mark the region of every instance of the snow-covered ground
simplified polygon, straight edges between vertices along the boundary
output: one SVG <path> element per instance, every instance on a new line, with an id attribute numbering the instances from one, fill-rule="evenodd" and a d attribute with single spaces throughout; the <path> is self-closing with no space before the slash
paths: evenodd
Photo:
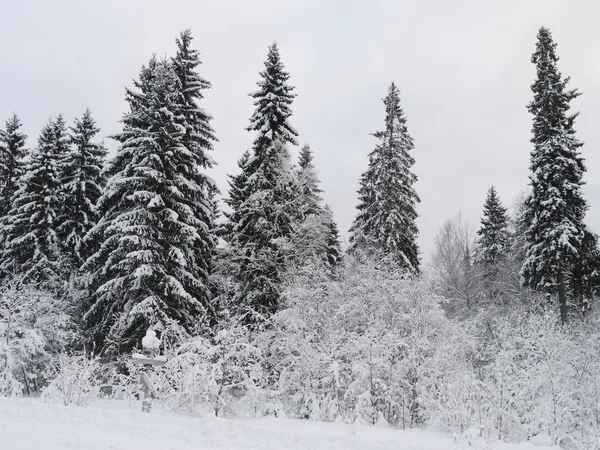
<path id="1" fill-rule="evenodd" d="M 165 413 L 156 410 L 149 414 L 141 413 L 139 405 L 124 401 L 98 402 L 93 406 L 84 408 L 45 403 L 39 399 L 23 398 L 9 399 L 0 397 L 0 450 L 22 450 L 105 449 L 118 450 L 259 449 L 287 450 L 298 449 L 356 450 L 383 449 L 406 450 L 465 450 L 474 448 L 464 442 L 457 442 L 449 436 L 438 432 L 419 430 L 400 431 L 391 429 L 273 418 L 253 419 L 240 419 L 194 418 Z M 499 444 L 489 447 L 476 444 L 476 448 L 499 450 L 547 450 L 551 447 L 536 447 L 530 443 L 517 445 Z"/>

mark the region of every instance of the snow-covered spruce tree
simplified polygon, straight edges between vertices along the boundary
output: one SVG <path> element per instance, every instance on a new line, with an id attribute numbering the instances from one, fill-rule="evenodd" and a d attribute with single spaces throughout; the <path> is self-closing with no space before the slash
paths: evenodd
<path id="1" fill-rule="evenodd" d="M 232 178 L 229 203 L 233 210 L 229 216 L 231 235 L 229 239 L 236 268 L 234 277 L 239 284 L 239 304 L 244 308 L 249 320 L 255 320 L 254 313 L 267 314 L 275 310 L 279 302 L 282 277 L 286 261 L 286 242 L 291 234 L 297 213 L 296 184 L 287 144 L 296 144 L 297 133 L 288 122 L 291 113 L 291 106 L 294 96 L 293 87 L 288 85 L 289 74 L 285 71 L 276 43 L 269 47 L 265 68 L 260 74 L 262 79 L 258 82 L 259 90 L 251 94 L 256 108 L 250 120 L 248 130 L 257 132 L 251 155 L 246 162 L 242 161 L 242 174 Z"/>
<path id="2" fill-rule="evenodd" d="M 509 244 L 508 221 L 507 210 L 502 204 L 497 194 L 496 189 L 492 186 L 488 191 L 484 205 L 480 228 L 477 232 L 478 237 L 477 244 L 478 244 L 477 257 L 478 262 L 488 265 L 493 265 L 503 259 L 507 254 Z"/>
<path id="3" fill-rule="evenodd" d="M 0 130 L 0 217 L 4 217 L 10 209 L 12 199 L 18 188 L 18 182 L 24 171 L 24 163 L 23 159 L 26 154 L 25 143 L 27 136 L 20 131 L 22 124 L 16 113 L 5 122 L 5 130 Z"/>
<path id="4" fill-rule="evenodd" d="M 326 241 L 326 248 L 325 252 L 327 264 L 332 268 L 336 267 L 340 263 L 343 254 L 342 251 L 341 241 L 338 228 L 333 216 L 333 214 L 329 205 L 325 205 L 324 210 L 325 223 L 328 229 Z"/>
<path id="5" fill-rule="evenodd" d="M 230 240 L 233 227 L 239 218 L 239 208 L 244 199 L 244 191 L 247 175 L 245 167 L 249 160 L 251 155 L 247 149 L 237 162 L 240 172 L 235 175 L 228 175 L 229 179 L 228 183 L 229 185 L 228 197 L 223 200 L 231 208 L 231 212 L 225 212 L 224 214 L 227 219 L 220 231 L 223 236 L 226 240 Z"/>
<path id="6" fill-rule="evenodd" d="M 182 95 L 179 107 L 182 115 L 185 119 L 185 127 L 184 144 L 190 151 L 196 155 L 200 164 L 199 169 L 211 168 L 216 164 L 209 152 L 213 150 L 213 141 L 218 141 L 210 124 L 212 117 L 198 105 L 204 97 L 203 91 L 212 87 L 209 81 L 200 76 L 197 69 L 201 63 L 198 50 L 192 49 L 190 46 L 193 39 L 189 28 L 182 32 L 176 42 L 178 50 L 172 61 L 173 68 L 180 82 Z M 205 174 L 201 174 L 197 180 L 201 188 L 205 191 L 202 201 L 196 203 L 195 215 L 200 219 L 201 227 L 199 234 L 203 236 L 207 235 L 205 226 L 209 227 L 212 236 L 215 219 L 219 213 L 216 198 L 219 191 L 213 180 Z M 198 250 L 202 257 L 199 263 L 204 265 L 202 270 L 210 273 L 210 263 L 214 248 L 214 239 L 202 239 L 197 242 L 200 246 Z M 209 206 L 208 210 L 204 196 L 208 198 Z"/>
<path id="7" fill-rule="evenodd" d="M 577 140 L 573 126 L 577 114 L 568 114 L 570 102 L 580 94 L 575 90 L 566 90 L 569 78 L 563 79 L 557 67 L 558 57 L 556 53 L 556 46 L 548 29 L 543 27 L 538 31 L 536 49 L 532 56 L 532 62 L 536 65 L 537 77 L 531 88 L 535 96 L 527 108 L 534 117 L 531 142 L 535 145 L 531 153 L 530 171 L 531 194 L 526 203 L 526 222 L 530 224 L 526 234 L 526 255 L 521 271 L 524 284 L 534 289 L 549 292 L 558 292 L 561 319 L 564 323 L 567 319 L 568 311 L 565 280 L 570 274 L 576 261 L 582 257 L 582 245 L 585 234 L 584 216 L 588 206 L 582 194 L 583 175 L 586 169 L 578 149 L 584 144 Z"/>
<path id="8" fill-rule="evenodd" d="M 372 134 L 380 141 L 369 156 L 369 165 L 367 171 L 362 175 L 360 180 L 358 213 L 351 228 L 351 242 L 354 249 L 372 250 L 393 257 L 401 266 L 410 271 L 419 271 L 419 253 L 416 241 L 418 230 L 415 222 L 417 217 L 416 206 L 420 200 L 413 187 L 418 177 L 411 172 L 414 160 L 410 154 L 414 147 L 413 141 L 407 130 L 406 118 L 400 104 L 400 92 L 393 82 L 388 89 L 388 94 L 383 101 L 386 109 L 385 130 Z"/>
<path id="9" fill-rule="evenodd" d="M 67 255 L 72 269 L 78 269 L 87 258 L 89 250 L 83 246 L 83 240 L 86 235 L 97 222 L 98 218 L 96 204 L 102 193 L 103 183 L 101 173 L 106 155 L 106 150 L 102 144 L 94 142 L 94 138 L 99 131 L 89 109 L 85 109 L 81 119 L 76 119 L 70 133 L 71 150 L 66 156 L 63 162 L 63 170 L 61 179 L 62 209 L 57 221 L 57 228 L 64 255 Z M 94 243 L 87 241 L 87 245 L 94 250 L 100 246 L 99 242 Z"/>
<path id="10" fill-rule="evenodd" d="M 253 143 L 252 152 L 245 151 L 238 163 L 242 173 L 230 177 L 229 197 L 226 201 L 233 211 L 226 216 L 233 225 L 240 221 L 239 209 L 242 204 L 255 190 L 247 181 L 258 169 L 275 140 L 284 144 L 289 143 L 295 145 L 297 133 L 287 121 L 292 114 L 291 105 L 295 96 L 292 92 L 294 88 L 288 85 L 289 74 L 285 71 L 277 46 L 274 42 L 269 48 L 264 70 L 260 72 L 261 80 L 256 83 L 260 89 L 250 94 L 255 100 L 254 104 L 256 108 L 250 120 L 248 131 L 257 131 L 257 136 Z"/>
<path id="11" fill-rule="evenodd" d="M 510 237 L 508 227 L 509 220 L 506 209 L 502 204 L 493 185 L 488 191 L 484 205 L 480 228 L 477 232 L 478 237 L 474 263 L 481 271 L 488 296 L 493 299 L 498 299 L 501 295 L 498 284 L 501 284 L 501 273 L 505 267 L 504 263 L 508 256 L 510 251 Z"/>
<path id="12" fill-rule="evenodd" d="M 598 236 L 586 227 L 584 230 L 584 236 L 582 240 L 580 256 L 576 259 L 570 275 L 569 283 L 570 293 L 579 306 L 581 313 L 585 314 L 591 307 L 591 299 L 595 296 L 599 294 L 600 286 L 600 249 L 598 243 Z"/>
<path id="13" fill-rule="evenodd" d="M 111 352 L 129 349 L 139 342 L 149 326 L 159 323 L 166 327 L 177 327 L 183 334 L 192 332 L 214 315 L 207 286 L 210 252 L 214 246 L 209 213 L 213 211 L 209 186 L 213 185 L 201 170 L 209 166 L 207 135 L 198 135 L 191 130 L 200 125 L 189 123 L 197 118 L 185 111 L 182 84 L 171 61 L 153 59 L 143 68 L 133 90 L 128 90 L 126 96 L 130 109 L 123 119 L 123 131 L 115 137 L 121 144 L 107 171 L 110 177 L 105 190 L 98 203 L 102 217 L 89 234 L 90 238 L 103 240 L 102 247 L 82 266 L 93 276 L 94 302 L 84 318 L 90 334 L 97 345 L 97 351 Z"/>
<path id="14" fill-rule="evenodd" d="M 296 179 L 298 194 L 297 198 L 298 206 L 298 223 L 291 239 L 291 243 L 293 247 L 293 254 L 290 261 L 293 266 L 301 267 L 307 263 L 309 259 L 315 259 L 323 262 L 332 268 L 339 259 L 341 248 L 339 241 L 339 235 L 336 235 L 337 229 L 331 210 L 324 207 L 321 195 L 322 191 L 317 171 L 313 161 L 313 153 L 308 145 L 304 145 L 300 152 Z"/>
<path id="15" fill-rule="evenodd" d="M 292 114 L 291 105 L 295 96 L 292 91 L 294 87 L 288 85 L 289 73 L 285 71 L 277 46 L 274 42 L 269 48 L 264 71 L 260 72 L 262 79 L 257 84 L 260 89 L 250 94 L 255 100 L 254 104 L 256 108 L 250 120 L 248 131 L 256 131 L 258 134 L 253 143 L 254 156 L 259 158 L 253 158 L 249 162 L 249 170 L 260 165 L 261 153 L 270 149 L 275 141 L 297 145 L 296 138 L 298 134 L 288 121 Z"/>
<path id="16" fill-rule="evenodd" d="M 286 146 L 281 141 L 274 141 L 269 149 L 264 149 L 262 162 L 246 183 L 246 189 L 252 192 L 239 208 L 239 222 L 234 225 L 231 244 L 235 270 L 234 276 L 238 284 L 238 306 L 247 322 L 259 322 L 277 309 L 282 291 L 283 279 L 288 259 L 293 252 L 289 241 L 297 222 L 297 191 L 290 156 Z"/>
<path id="17" fill-rule="evenodd" d="M 309 145 L 305 144 L 300 151 L 298 163 L 298 181 L 302 205 L 302 215 L 307 216 L 313 214 L 319 214 L 323 211 L 321 206 L 322 198 L 320 194 L 323 192 L 320 186 L 320 181 L 313 160 L 314 160 L 313 153 Z"/>
<path id="18" fill-rule="evenodd" d="M 31 159 L 26 166 L 20 181 L 20 187 L 14 195 L 10 211 L 3 219 L 3 234 L 5 238 L 5 245 L 0 257 L 0 267 L 3 273 L 9 275 L 22 274 L 24 283 L 37 284 L 41 287 L 55 290 L 61 287 L 65 269 L 57 231 L 58 224 L 57 219 L 63 205 L 60 197 L 62 164 L 68 150 L 68 137 L 64 119 L 60 114 L 55 120 L 50 121 L 44 126 L 38 139 L 38 145 L 31 155 Z"/>

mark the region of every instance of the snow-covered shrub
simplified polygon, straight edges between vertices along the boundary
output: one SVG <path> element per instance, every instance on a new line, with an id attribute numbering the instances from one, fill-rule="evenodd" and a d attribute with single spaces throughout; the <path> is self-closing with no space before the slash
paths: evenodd
<path id="1" fill-rule="evenodd" d="M 264 353 L 270 356 L 272 369 L 287 413 L 297 417 L 334 420 L 339 417 L 373 424 L 383 423 L 406 428 L 422 423 L 426 416 L 423 406 L 423 394 L 439 371 L 440 361 L 447 360 L 451 366 L 453 356 L 464 351 L 469 346 L 464 342 L 449 351 L 443 343 L 457 340 L 455 326 L 445 316 L 439 305 L 439 299 L 422 281 L 408 277 L 402 272 L 384 263 L 361 262 L 349 257 L 344 267 L 339 268 L 334 281 L 319 269 L 302 271 L 288 286 L 286 308 L 273 317 L 273 329 L 270 339 L 263 338 Z"/>
<path id="2" fill-rule="evenodd" d="M 49 378 L 53 376 L 54 365 L 52 359 L 72 343 L 76 335 L 74 325 L 60 300 L 48 293 L 29 286 L 24 286 L 18 280 L 12 279 L 0 288 L 0 395 L 18 395 L 22 393 L 29 394 L 40 390 Z"/>
<path id="3" fill-rule="evenodd" d="M 139 398 L 142 388 L 140 381 L 140 371 L 144 369 L 143 366 L 133 361 L 131 355 L 123 355 L 116 360 L 102 363 L 99 369 L 97 378 L 99 383 L 99 396 L 105 398 L 128 400 L 135 400 Z"/>
<path id="4" fill-rule="evenodd" d="M 58 371 L 56 376 L 44 390 L 42 396 L 45 400 L 57 402 L 61 402 L 66 406 L 72 404 L 79 406 L 84 406 L 98 397 L 101 383 L 99 378 L 100 372 L 100 365 L 98 359 L 89 357 L 84 354 L 78 355 L 72 355 L 60 354 L 58 362 Z"/>
<path id="5" fill-rule="evenodd" d="M 598 447 L 599 426 L 598 401 L 600 346 L 598 319 L 591 316 L 586 323 L 574 323 L 564 326 L 559 324 L 555 312 L 533 311 L 515 304 L 511 311 L 489 310 L 479 315 L 473 324 L 464 322 L 459 324 L 479 339 L 476 352 L 463 360 L 457 358 L 458 366 L 448 369 L 427 392 L 424 404 L 430 424 L 439 426 L 452 432 L 457 436 L 476 431 L 487 443 L 496 440 L 520 442 L 546 435 L 550 441 L 566 449 L 589 449 Z"/>
<path id="6" fill-rule="evenodd" d="M 261 357 L 260 350 L 251 343 L 246 329 L 238 324 L 220 328 L 212 337 L 197 337 L 182 345 L 174 358 L 169 361 L 165 367 L 166 384 L 173 387 L 166 401 L 168 407 L 194 410 L 208 402 L 216 415 L 237 414 L 246 412 L 244 407 L 254 409 L 261 399 L 260 384 L 262 376 Z"/>

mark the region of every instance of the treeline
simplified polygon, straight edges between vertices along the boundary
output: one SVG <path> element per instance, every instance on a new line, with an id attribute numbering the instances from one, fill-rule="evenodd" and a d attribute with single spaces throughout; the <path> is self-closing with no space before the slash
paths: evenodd
<path id="1" fill-rule="evenodd" d="M 49 121 L 40 134 L 36 148 L 26 150 L 19 117 L 8 119 L 0 140 L 1 243 L 0 274 L 5 283 L 33 287 L 63 299 L 83 334 L 82 342 L 99 354 L 113 355 L 132 350 L 150 326 L 181 340 L 213 327 L 225 312 L 252 326 L 262 323 L 279 308 L 285 272 L 317 259 L 331 273 L 342 259 L 341 241 L 331 210 L 324 202 L 311 147 L 303 145 L 297 164 L 291 160 L 290 146 L 297 145 L 297 133 L 289 122 L 294 95 L 276 44 L 270 45 L 257 92 L 252 93 L 256 109 L 247 128 L 256 135 L 250 152 L 243 153 L 239 161 L 240 173 L 230 177 L 230 191 L 225 201 L 230 210 L 223 215 L 217 202 L 218 188 L 207 173 L 215 164 L 211 153 L 216 137 L 210 124 L 212 118 L 202 107 L 203 92 L 212 86 L 198 73 L 199 52 L 191 47 L 192 35 L 188 29 L 176 39 L 177 53 L 171 58 L 152 57 L 126 92 L 128 111 L 122 118 L 122 132 L 110 137 L 120 144 L 115 156 L 107 160 L 105 147 L 97 139 L 99 131 L 89 109 L 69 128 L 61 115 Z"/>
<path id="2" fill-rule="evenodd" d="M 201 106 L 204 91 L 212 86 L 198 72 L 200 61 L 188 29 L 176 41 L 178 50 L 173 58 L 151 58 L 125 96 L 130 110 L 122 117 L 123 131 L 112 137 L 120 146 L 110 161 L 97 137 L 99 131 L 89 109 L 68 128 L 62 115 L 50 120 L 40 133 L 36 147 L 28 151 L 17 115 L 9 119 L 0 139 L 0 186 L 1 240 L 0 267 L 3 279 L 36 286 L 62 297 L 77 291 L 76 309 L 88 343 L 93 343 L 96 352 L 119 352 L 131 349 L 151 325 L 190 336 L 217 323 L 222 310 L 241 318 L 246 325 L 259 325 L 279 309 L 286 274 L 317 258 L 332 273 L 342 257 L 339 234 L 330 208 L 322 201 L 320 183 L 311 148 L 304 144 L 297 162 L 292 161 L 289 148 L 298 144 L 298 133 L 290 123 L 295 95 L 276 44 L 270 46 L 254 99 L 255 110 L 247 130 L 255 134 L 251 150 L 240 155 L 238 173 L 231 176 L 223 214 L 216 199 L 219 191 L 206 171 L 215 165 L 211 151 L 217 139 L 210 125 L 211 117 Z M 510 260 L 512 288 L 524 286 L 551 294 L 559 293 L 562 321 L 567 321 L 570 303 L 588 307 L 598 285 L 599 255 L 597 237 L 583 223 L 588 206 L 581 193 L 584 167 L 574 129 L 575 114 L 569 114 L 569 102 L 580 94 L 568 88 L 557 67 L 558 56 L 549 30 L 541 27 L 532 61 L 538 70 L 529 110 L 534 117 L 530 188 L 517 216 L 511 220 L 493 187 L 489 191 L 477 240 L 460 238 L 456 229 L 441 231 L 434 260 L 438 281 L 447 286 L 446 295 L 464 297 L 469 308 L 476 296 L 498 297 L 501 274 Z M 414 145 L 401 104 L 399 89 L 392 83 L 384 100 L 385 120 L 381 131 L 372 134 L 378 140 L 360 181 L 358 213 L 352 225 L 349 252 L 391 258 L 399 267 L 415 275 L 420 272 L 416 203 L 420 201 L 414 186 L 417 179 L 412 170 Z M 474 282 L 489 287 L 483 295 L 465 285 Z"/>

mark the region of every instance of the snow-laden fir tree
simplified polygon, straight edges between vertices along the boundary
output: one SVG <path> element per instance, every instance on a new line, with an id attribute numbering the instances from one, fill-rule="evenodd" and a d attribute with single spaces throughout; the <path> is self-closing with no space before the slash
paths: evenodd
<path id="1" fill-rule="evenodd" d="M 239 286 L 238 305 L 246 322 L 258 322 L 276 311 L 279 305 L 287 262 L 294 249 L 289 246 L 298 218 L 297 187 L 290 156 L 285 144 L 275 140 L 269 149 L 263 149 L 261 163 L 246 183 L 246 188 L 249 192 L 248 198 L 239 206 L 239 221 L 234 225 L 231 243 L 234 260 L 235 271 L 234 276 Z"/>
<path id="2" fill-rule="evenodd" d="M 306 216 L 313 214 L 320 214 L 322 211 L 321 201 L 323 200 L 320 194 L 324 191 L 320 187 L 320 182 L 314 162 L 313 152 L 308 144 L 305 144 L 300 151 L 298 162 L 298 173 L 297 177 L 300 191 L 301 201 L 303 208 L 301 213 Z"/>
<path id="3" fill-rule="evenodd" d="M 322 261 L 332 268 L 337 264 L 341 255 L 341 245 L 339 241 L 339 234 L 331 210 L 323 206 L 322 191 L 317 171 L 313 161 L 313 152 L 307 143 L 302 148 L 299 155 L 297 175 L 298 205 L 298 223 L 292 239 L 293 251 L 293 263 L 297 268 L 305 265 L 309 260 L 314 259 Z"/>
<path id="4" fill-rule="evenodd" d="M 400 93 L 396 85 L 392 83 L 384 100 L 386 114 L 384 130 L 373 134 L 379 141 L 375 149 L 370 153 L 368 169 L 363 174 L 360 181 L 358 213 L 351 228 L 351 242 L 353 248 L 376 252 L 394 258 L 400 266 L 410 271 L 419 271 L 419 252 L 416 240 L 418 234 L 416 205 L 420 200 L 414 188 L 417 177 L 411 170 L 414 162 L 411 152 L 414 147 L 413 140 L 407 131 L 406 118 L 400 104 Z"/>
<path id="5" fill-rule="evenodd" d="M 477 232 L 478 237 L 477 242 L 477 255 L 476 262 L 488 267 L 492 267 L 496 265 L 506 257 L 509 251 L 510 239 L 508 228 L 509 219 L 507 213 L 507 209 L 503 206 L 494 185 L 488 191 L 484 205 L 480 228 Z"/>
<path id="6" fill-rule="evenodd" d="M 5 123 L 5 130 L 0 130 L 0 218 L 5 216 L 10 208 L 12 199 L 18 188 L 18 182 L 24 171 L 24 163 L 23 159 L 26 154 L 25 144 L 27 136 L 21 132 L 21 122 L 17 115 L 13 114 Z"/>
<path id="7" fill-rule="evenodd" d="M 580 312 L 585 313 L 591 308 L 591 299 L 600 293 L 600 250 L 598 240 L 598 236 L 586 227 L 584 230 L 584 236 L 581 243 L 581 248 L 580 255 L 575 261 L 570 276 L 569 282 L 570 294 L 579 306 Z"/>
<path id="8" fill-rule="evenodd" d="M 575 136 L 574 123 L 577 114 L 569 114 L 570 102 L 580 94 L 576 90 L 567 90 L 568 77 L 563 79 L 557 65 L 559 58 L 549 29 L 543 27 L 538 31 L 536 49 L 531 59 L 536 68 L 537 77 L 531 88 L 535 97 L 528 106 L 529 112 L 534 116 L 531 141 L 534 145 L 531 155 L 530 167 L 531 173 L 530 178 L 531 194 L 526 203 L 525 219 L 529 226 L 526 233 L 526 255 L 521 271 L 524 284 L 532 288 L 549 292 L 558 291 L 562 322 L 567 320 L 566 280 L 576 263 L 582 256 L 582 246 L 585 235 L 584 217 L 588 206 L 582 194 L 583 176 L 586 169 L 579 151 L 582 144 Z"/>
<path id="9" fill-rule="evenodd" d="M 288 85 L 289 75 L 282 62 L 277 45 L 273 43 L 268 49 L 267 59 L 264 63 L 265 69 L 260 72 L 261 80 L 257 82 L 259 89 L 249 95 L 254 99 L 255 110 L 250 119 L 250 124 L 247 128 L 248 131 L 256 131 L 257 135 L 253 143 L 251 154 L 247 157 L 243 155 L 239 162 L 242 172 L 239 176 L 232 177 L 232 182 L 229 203 L 233 210 L 230 219 L 233 223 L 238 223 L 241 217 L 237 213 L 238 207 L 256 191 L 256 184 L 251 180 L 265 159 L 271 155 L 274 147 L 285 149 L 287 144 L 297 145 L 296 137 L 298 134 L 290 124 L 288 120 L 292 114 L 291 107 L 294 97 L 293 86 Z"/>
<path id="10" fill-rule="evenodd" d="M 269 314 L 277 308 L 280 299 L 282 278 L 289 250 L 288 241 L 298 217 L 295 192 L 296 184 L 287 144 L 296 144 L 297 133 L 287 121 L 292 114 L 291 107 L 294 96 L 293 87 L 288 85 L 289 74 L 285 70 L 276 44 L 272 44 L 269 48 L 264 70 L 260 73 L 259 90 L 251 94 L 256 108 L 250 120 L 248 130 L 257 132 L 250 158 L 241 160 L 242 174 L 232 178 L 229 203 L 233 210 L 229 217 L 231 233 L 229 242 L 236 260 L 234 277 L 239 285 L 238 302 L 250 321 L 257 320 L 257 315 Z"/>
<path id="11" fill-rule="evenodd" d="M 273 43 L 269 48 L 264 70 L 260 74 L 263 79 L 256 83 L 260 89 L 249 95 L 255 99 L 254 104 L 256 108 L 250 120 L 248 131 L 254 131 L 258 133 L 253 144 L 255 154 L 265 151 L 269 151 L 275 141 L 279 141 L 284 144 L 288 143 L 293 145 L 297 145 L 296 137 L 298 134 L 288 121 L 292 114 L 291 105 L 295 96 L 292 91 L 295 88 L 287 84 L 289 74 L 282 63 L 277 44 Z"/>
<path id="12" fill-rule="evenodd" d="M 202 168 L 211 168 L 215 163 L 209 153 L 213 148 L 213 142 L 217 140 L 210 124 L 212 117 L 198 105 L 204 97 L 203 91 L 211 88 L 211 82 L 201 77 L 197 70 L 201 63 L 198 50 L 191 48 L 192 37 L 191 30 L 185 29 L 176 41 L 178 49 L 176 55 L 172 60 L 173 69 L 180 82 L 181 96 L 179 102 L 179 109 L 185 120 L 185 128 L 184 143 L 189 150 L 194 153 L 199 160 Z M 217 192 L 216 185 L 204 174 L 201 178 L 203 186 Z"/>
<path id="13" fill-rule="evenodd" d="M 235 175 L 228 175 L 229 178 L 228 183 L 229 184 L 228 197 L 223 200 L 232 210 L 229 212 L 225 212 L 224 214 L 227 219 L 219 231 L 227 241 L 231 239 L 233 227 L 239 218 L 239 209 L 244 199 L 244 192 L 247 175 L 245 167 L 249 160 L 251 155 L 247 149 L 237 162 L 240 172 Z"/>
<path id="14" fill-rule="evenodd" d="M 103 187 L 103 181 L 101 173 L 106 155 L 106 150 L 101 143 L 95 142 L 95 137 L 99 131 L 89 109 L 86 109 L 81 118 L 76 120 L 70 131 L 70 137 L 71 147 L 62 164 L 63 170 L 61 179 L 62 209 L 58 219 L 58 224 L 57 228 L 64 253 L 69 256 L 69 262 L 72 269 L 78 269 L 89 255 L 90 250 L 96 250 L 101 242 L 87 242 L 87 250 L 83 245 L 84 237 L 98 221 L 98 215 L 96 209 L 97 202 L 101 195 Z"/>
<path id="15" fill-rule="evenodd" d="M 183 144 L 192 155 L 189 160 L 195 160 L 195 168 L 189 168 L 197 186 L 189 191 L 192 199 L 191 205 L 199 227 L 197 231 L 200 238 L 193 242 L 196 246 L 196 261 L 197 269 L 202 275 L 204 283 L 212 270 L 211 265 L 216 243 L 215 230 L 215 221 L 220 212 L 216 198 L 219 191 L 215 182 L 203 170 L 212 168 L 216 164 L 210 153 L 213 149 L 213 142 L 218 141 L 210 124 L 212 117 L 199 105 L 204 97 L 203 92 L 212 87 L 210 82 L 198 74 L 198 68 L 201 63 L 199 51 L 190 47 L 193 39 L 190 29 L 185 29 L 176 40 L 177 52 L 172 61 L 173 69 L 179 80 L 181 92 L 180 102 L 178 108 L 184 119 L 185 134 L 183 138 Z"/>
<path id="16" fill-rule="evenodd" d="M 325 254 L 327 264 L 332 268 L 334 268 L 340 263 L 343 254 L 342 251 L 341 241 L 338 228 L 333 216 L 333 214 L 329 205 L 325 205 L 323 215 L 328 232 L 327 231 Z"/>
<path id="17" fill-rule="evenodd" d="M 181 334 L 193 333 L 197 327 L 214 316 L 207 284 L 210 251 L 214 246 L 210 214 L 214 210 L 210 190 L 212 183 L 203 171 L 211 162 L 207 154 L 209 137 L 192 131 L 200 128 L 209 129 L 208 124 L 195 124 L 190 121 L 201 120 L 187 109 L 181 81 L 171 61 L 153 59 L 143 68 L 133 90 L 128 90 L 126 98 L 130 109 L 123 119 L 123 130 L 116 138 L 121 144 L 107 171 L 109 177 L 106 188 L 99 201 L 100 221 L 87 236 L 104 241 L 100 249 L 85 262 L 83 269 L 92 272 L 94 293 L 93 304 L 84 318 L 98 351 L 127 350 L 138 343 L 150 325 L 161 325 L 179 330 Z"/>
<path id="18" fill-rule="evenodd" d="M 56 119 L 48 122 L 41 131 L 37 147 L 33 152 L 19 183 L 20 187 L 14 195 L 10 211 L 3 219 L 3 233 L 5 245 L 0 257 L 0 268 L 5 275 L 21 275 L 24 283 L 33 283 L 45 288 L 58 289 L 65 274 L 64 260 L 61 255 L 59 238 L 57 232 L 58 224 L 57 219 L 62 208 L 61 185 L 62 164 L 69 150 L 68 136 L 64 119 L 60 114 Z"/>

